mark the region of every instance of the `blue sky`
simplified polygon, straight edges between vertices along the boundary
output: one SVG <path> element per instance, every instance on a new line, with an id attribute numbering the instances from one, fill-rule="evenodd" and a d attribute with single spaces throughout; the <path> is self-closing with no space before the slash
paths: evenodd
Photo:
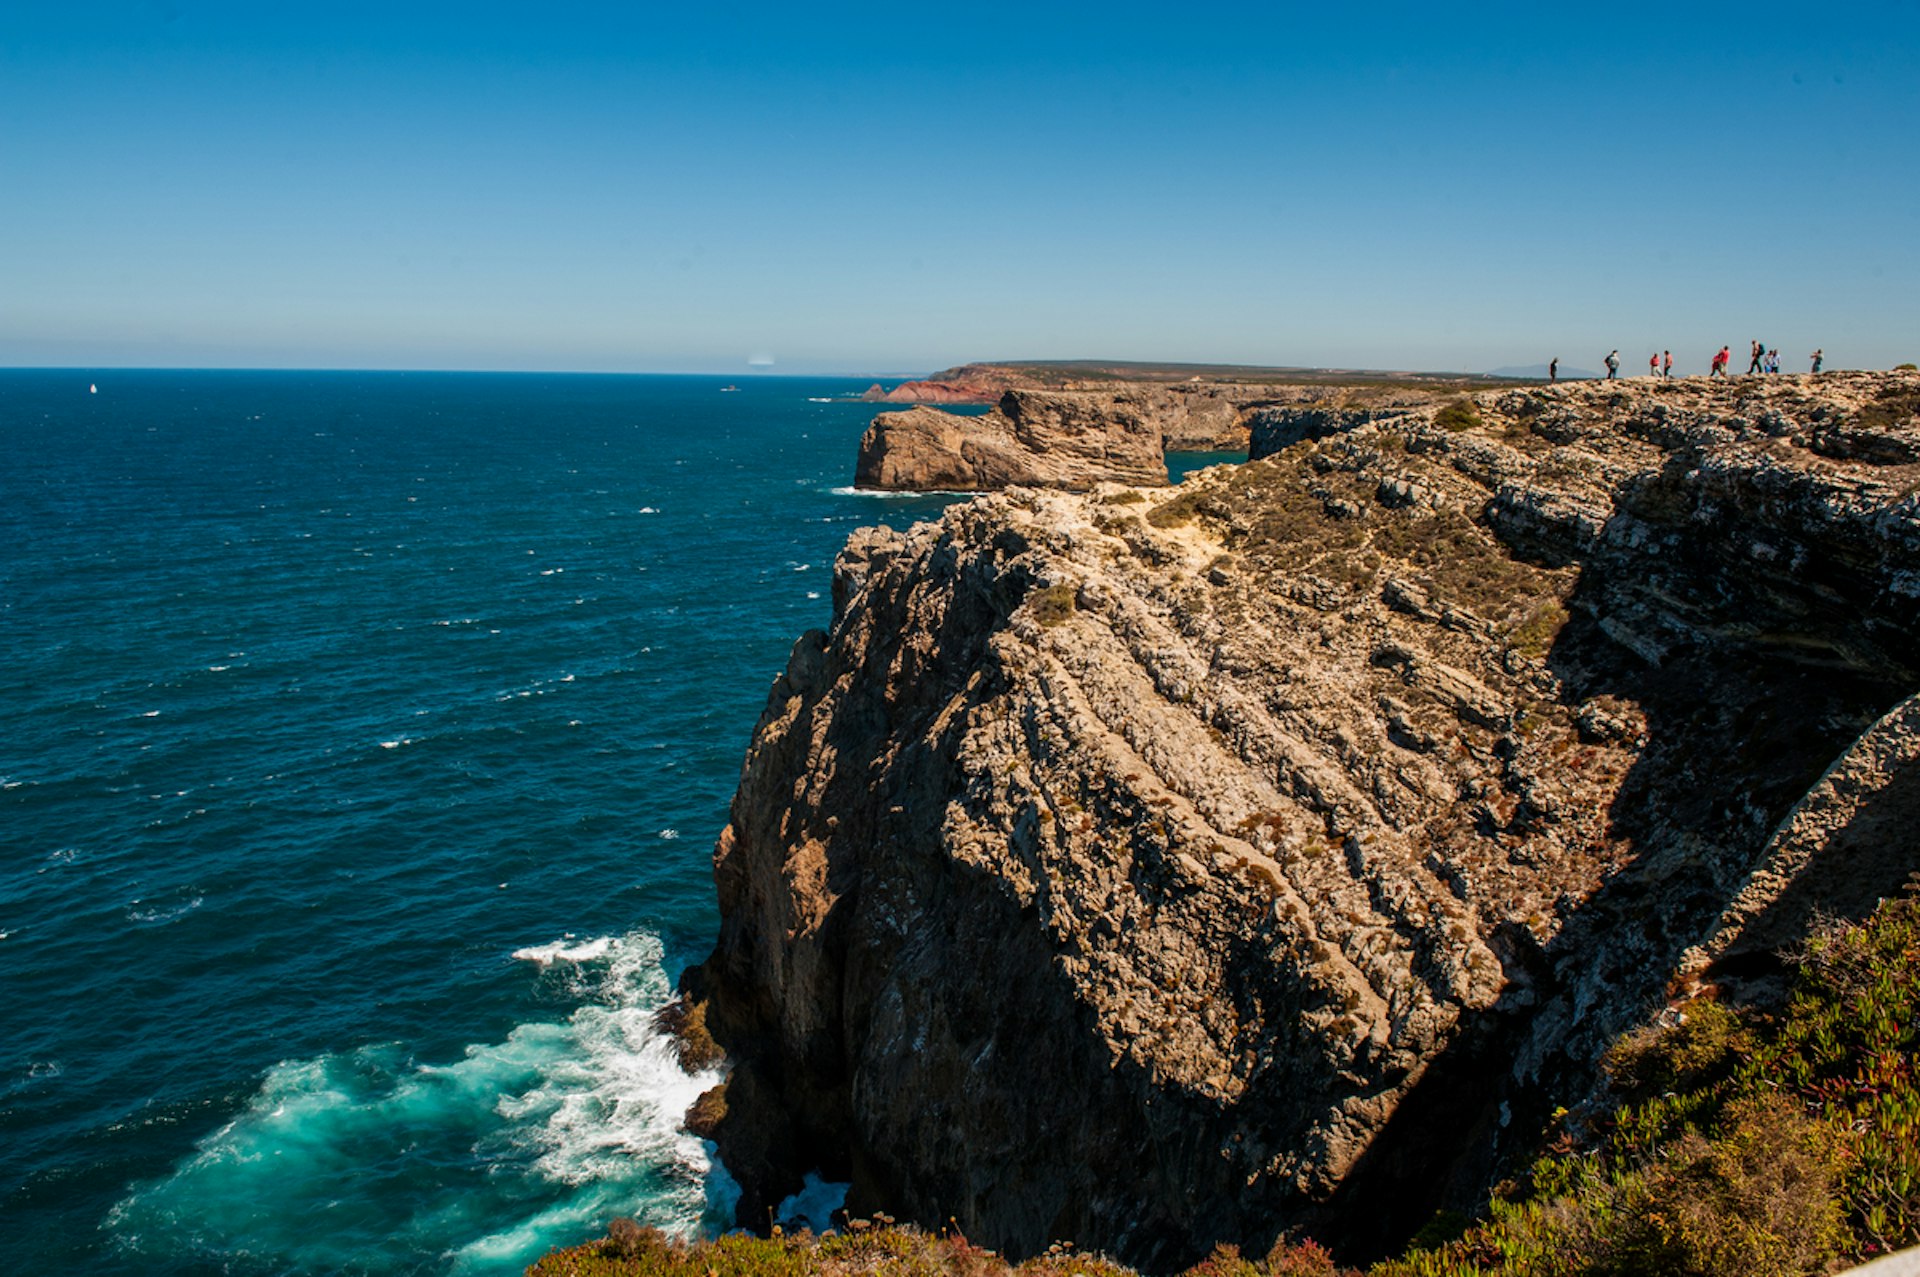
<path id="1" fill-rule="evenodd" d="M 971 359 L 1092 357 L 1474 370 L 1560 358 L 1590 368 L 1615 346 L 1630 369 L 1662 345 L 1692 372 L 1721 344 L 1764 338 L 1795 369 L 1816 344 L 1840 367 L 1920 359 L 1920 4 L 1592 7 L 1392 5 L 1143 6 L 623 5 L 155 4 L 17 4 L 0 9 L 0 365 L 484 368 L 743 372 L 756 354 L 785 372 L 919 372 Z"/>

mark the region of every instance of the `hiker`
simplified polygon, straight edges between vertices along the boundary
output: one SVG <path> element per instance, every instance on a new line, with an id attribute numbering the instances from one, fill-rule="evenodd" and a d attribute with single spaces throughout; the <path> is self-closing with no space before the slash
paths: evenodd
<path id="1" fill-rule="evenodd" d="M 1817 348 L 1811 355 L 1812 365 L 1811 370 L 1815 375 L 1821 372 L 1823 360 L 1823 349 Z"/>
<path id="2" fill-rule="evenodd" d="M 1779 371 L 1779 359 L 1777 349 L 1773 349 L 1768 352 L 1765 364 L 1766 373 L 1778 375 Z"/>
<path id="3" fill-rule="evenodd" d="M 1762 370 L 1762 361 L 1764 346 L 1756 340 L 1752 342 L 1750 364 L 1747 372 L 1749 376 L 1758 373 Z"/>
<path id="4" fill-rule="evenodd" d="M 1557 382 L 1557 374 L 1558 358 L 1554 357 L 1548 365 L 1549 383 Z"/>
<path id="5" fill-rule="evenodd" d="M 1657 377 L 1660 375 L 1659 370 L 1659 355 L 1656 353 L 1649 357 L 1649 377 Z"/>
<path id="6" fill-rule="evenodd" d="M 1619 356 L 1616 348 L 1604 360 L 1607 370 L 1606 379 L 1615 379 L 1619 365 Z"/>
<path id="7" fill-rule="evenodd" d="M 1662 374 L 1664 378 L 1671 379 L 1672 360 L 1670 350 L 1662 351 L 1663 372 Z"/>
<path id="8" fill-rule="evenodd" d="M 1720 351 L 1713 357 L 1710 370 L 1710 377 L 1726 377 L 1730 359 L 1730 347 L 1723 345 Z"/>

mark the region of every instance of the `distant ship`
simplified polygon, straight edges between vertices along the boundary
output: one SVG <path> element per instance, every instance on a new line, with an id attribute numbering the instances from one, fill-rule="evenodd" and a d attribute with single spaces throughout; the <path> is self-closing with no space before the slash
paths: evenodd
<path id="1" fill-rule="evenodd" d="M 720 388 L 722 392 L 737 392 L 740 388 L 736 385 L 730 384 Z"/>

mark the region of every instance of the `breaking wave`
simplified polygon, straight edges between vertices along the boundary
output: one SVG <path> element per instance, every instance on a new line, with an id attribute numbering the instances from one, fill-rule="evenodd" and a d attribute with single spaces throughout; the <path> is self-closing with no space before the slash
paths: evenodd
<path id="1" fill-rule="evenodd" d="M 113 1209 L 108 1224 L 120 1247 L 136 1254 L 216 1261 L 230 1271 L 513 1274 L 552 1247 L 595 1236 L 614 1215 L 630 1215 L 673 1232 L 691 1232 L 726 1203 L 709 1201 L 709 1180 L 725 1196 L 705 1145 L 679 1128 L 685 1111 L 720 1075 L 682 1071 L 672 1041 L 653 1025 L 655 1013 L 670 995 L 658 936 L 638 933 L 523 948 L 516 953 L 581 1001 L 565 1020 L 520 1024 L 500 1042 L 473 1045 L 451 1063 L 418 1062 L 401 1043 L 384 1043 L 274 1066 L 244 1109 L 162 1180 L 139 1186 Z"/>

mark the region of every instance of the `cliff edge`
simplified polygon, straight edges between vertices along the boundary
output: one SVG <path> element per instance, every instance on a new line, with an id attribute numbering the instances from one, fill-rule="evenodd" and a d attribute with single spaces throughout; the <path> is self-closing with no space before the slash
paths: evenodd
<path id="1" fill-rule="evenodd" d="M 685 989 L 735 1063 L 713 1134 L 744 1190 L 739 1217 L 753 1224 L 811 1168 L 853 1181 L 851 1207 L 889 1212 L 1022 1255 L 1064 1238 L 1164 1270 L 1230 1240 L 1250 1250 L 1301 1227 L 1355 1259 L 1389 1251 L 1439 1206 L 1470 1207 L 1509 1157 L 1527 1151 L 1548 1108 L 1580 1093 L 1604 1044 L 1687 980 L 1765 981 L 1772 949 L 1819 911 L 1859 916 L 1919 863 L 1914 774 L 1920 673 L 1920 376 L 1834 373 L 1828 377 L 1565 385 L 1336 411 L 1319 404 L 1255 424 L 1255 460 L 1152 492 L 1110 486 L 1084 496 L 1019 490 L 977 500 L 907 532 L 857 532 L 838 562 L 832 630 L 805 635 L 770 693 L 715 860 L 723 931 Z"/>

